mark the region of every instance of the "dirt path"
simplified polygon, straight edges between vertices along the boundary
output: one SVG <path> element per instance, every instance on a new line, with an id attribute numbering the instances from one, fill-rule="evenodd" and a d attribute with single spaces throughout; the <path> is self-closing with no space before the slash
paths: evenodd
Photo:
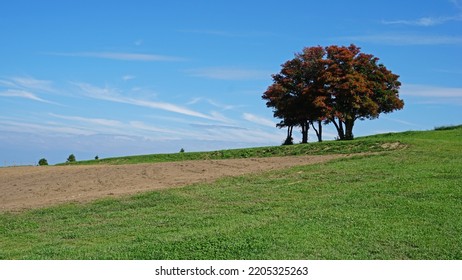
<path id="1" fill-rule="evenodd" d="M 342 155 L 330 155 L 326 156 L 307 156 L 260 158 L 224 160 L 208 160 L 129 165 L 59 166 L 35 167 L 16 167 L 0 168 L 0 211 L 11 211 L 41 207 L 73 201 L 84 202 L 108 196 L 117 196 L 171 187 L 177 187 L 200 182 L 211 182 L 221 177 L 247 174 L 285 168 L 298 165 L 304 165 L 324 162 L 335 158 L 342 157 Z"/>

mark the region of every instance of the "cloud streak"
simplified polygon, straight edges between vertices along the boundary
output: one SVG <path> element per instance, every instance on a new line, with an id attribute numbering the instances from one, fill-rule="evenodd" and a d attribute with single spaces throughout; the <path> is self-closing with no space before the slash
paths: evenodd
<path id="1" fill-rule="evenodd" d="M 242 105 L 231 105 L 223 104 L 208 98 L 201 97 L 198 97 L 194 98 L 186 104 L 191 105 L 196 104 L 200 102 L 204 101 L 209 104 L 222 110 L 231 110 L 241 106 Z"/>
<path id="2" fill-rule="evenodd" d="M 263 31 L 250 31 L 246 30 L 245 32 L 232 32 L 223 30 L 209 29 L 185 29 L 181 30 L 177 30 L 177 32 L 193 34 L 201 35 L 214 36 L 223 37 L 236 38 L 240 38 L 253 37 L 251 38 L 259 37 L 263 37 L 274 36 L 274 33 Z"/>
<path id="3" fill-rule="evenodd" d="M 53 104 L 57 104 L 57 103 L 50 101 L 44 99 L 39 97 L 33 93 L 23 90 L 9 89 L 8 90 L 1 92 L 0 91 L 0 96 L 5 97 L 15 97 L 27 99 L 44 103 Z"/>
<path id="4" fill-rule="evenodd" d="M 49 115 L 56 118 L 83 123 L 93 124 L 95 125 L 111 127 L 119 127 L 123 124 L 120 121 L 107 119 L 97 118 L 91 118 L 76 116 L 67 116 L 51 113 Z"/>
<path id="5" fill-rule="evenodd" d="M 0 92 L 0 96 L 7 97 L 11 97 L 22 98 L 49 104 L 60 105 L 59 103 L 53 102 L 40 97 L 36 92 L 45 93 L 54 93 L 58 92 L 53 88 L 51 81 L 41 80 L 25 76 L 27 77 L 12 77 L 5 79 L 0 79 L 0 86 L 6 89 Z"/>
<path id="6" fill-rule="evenodd" d="M 404 97 L 410 97 L 419 98 L 419 103 L 424 104 L 441 104 L 462 105 L 462 88 L 444 87 L 440 87 L 424 85 L 412 84 L 402 85 L 400 92 L 400 95 Z"/>
<path id="7" fill-rule="evenodd" d="M 268 79 L 271 77 L 271 73 L 266 71 L 250 69 L 231 68 L 221 67 L 210 67 L 208 68 L 203 68 L 191 69 L 184 71 L 188 74 L 193 77 L 197 77 L 204 78 L 220 80 L 253 80 Z"/>
<path id="8" fill-rule="evenodd" d="M 443 24 L 447 22 L 456 21 L 462 21 L 462 16 L 454 16 L 452 17 L 423 17 L 418 19 L 412 20 L 395 20 L 389 21 L 383 20 L 382 23 L 388 25 L 408 25 L 412 26 L 429 27 Z"/>
<path id="9" fill-rule="evenodd" d="M 462 21 L 462 6 L 461 1 L 457 0 L 449 0 L 455 7 L 455 8 L 459 10 L 459 14 L 452 16 L 429 17 L 423 17 L 416 19 L 406 20 L 408 19 L 392 20 L 383 20 L 382 23 L 386 25 L 404 25 L 424 27 L 428 27 L 440 25 L 444 24 L 448 22 L 458 21 Z"/>
<path id="10" fill-rule="evenodd" d="M 362 42 L 379 44 L 388 45 L 403 46 L 410 45 L 462 45 L 462 37 L 460 36 L 431 35 L 423 35 L 401 34 L 377 34 L 375 35 L 367 35 L 353 36 L 341 37 L 338 39 L 344 40 Z"/>
<path id="11" fill-rule="evenodd" d="M 72 127 L 68 125 L 54 124 L 50 123 L 44 124 L 38 124 L 27 122 L 22 121 L 0 120 L 0 129 L 6 131 L 23 133 L 25 132 L 34 134 L 39 135 L 49 135 L 50 133 L 56 135 L 56 134 L 61 135 L 92 135 L 96 133 L 91 130 L 80 128 Z"/>
<path id="12" fill-rule="evenodd" d="M 205 114 L 177 105 L 171 103 L 163 102 L 159 102 L 133 98 L 127 97 L 120 95 L 117 89 L 104 88 L 96 87 L 92 85 L 85 83 L 74 83 L 85 95 L 92 98 L 97 99 L 127 104 L 161 110 L 167 111 L 189 116 L 194 117 L 212 120 L 216 119 L 212 116 Z"/>
<path id="13" fill-rule="evenodd" d="M 276 126 L 276 124 L 272 121 L 262 117 L 260 117 L 250 113 L 244 113 L 242 116 L 245 120 L 264 126 L 275 128 Z"/>
<path id="14" fill-rule="evenodd" d="M 136 78 L 136 76 L 132 75 L 124 75 L 123 77 L 122 75 L 122 80 L 124 81 L 128 81 L 132 80 Z"/>
<path id="15" fill-rule="evenodd" d="M 400 91 L 402 95 L 408 96 L 427 97 L 450 98 L 462 98 L 462 88 L 442 87 L 414 84 L 409 84 L 407 85 L 403 85 Z"/>
<path id="16" fill-rule="evenodd" d="M 2 85 L 8 87 L 12 87 L 20 89 L 24 89 L 32 91 L 36 91 L 47 92 L 51 93 L 56 91 L 53 87 L 51 81 L 45 80 L 36 79 L 32 77 L 25 76 L 23 77 L 12 77 L 7 80 L 0 80 L 0 85 Z"/>
<path id="17" fill-rule="evenodd" d="M 0 87 L 8 88 L 13 89 L 31 91 L 36 91 L 49 93 L 53 93 L 58 92 L 53 87 L 51 81 L 46 80 L 42 80 L 36 79 L 32 77 L 25 76 L 23 77 L 13 77 L 5 78 L 0 80 Z"/>
<path id="18" fill-rule="evenodd" d="M 386 116 L 381 116 L 382 120 L 383 119 L 397 123 L 403 124 L 409 126 L 420 127 L 422 126 L 411 122 L 400 119 L 391 118 Z"/>
<path id="19" fill-rule="evenodd" d="M 154 61 L 183 61 L 186 59 L 179 57 L 153 54 L 139 53 L 114 52 L 74 52 L 68 53 L 53 52 L 45 54 L 49 55 L 59 56 L 78 57 L 83 57 L 96 58 L 116 60 L 131 61 L 147 61 L 145 62 Z"/>
<path id="20" fill-rule="evenodd" d="M 79 129 L 83 131 L 90 132 L 95 135 L 118 135 L 122 137 L 141 137 L 156 140 L 179 139 L 179 135 L 187 135 L 188 133 L 183 131 L 167 129 L 150 125 L 147 124 L 141 121 L 135 121 L 135 120 L 123 122 L 118 120 L 99 118 L 91 118 L 79 116 L 71 116 L 49 113 L 49 115 L 55 118 L 77 123 L 74 127 L 75 129 Z M 67 127 L 72 127 L 71 123 L 67 123 Z"/>

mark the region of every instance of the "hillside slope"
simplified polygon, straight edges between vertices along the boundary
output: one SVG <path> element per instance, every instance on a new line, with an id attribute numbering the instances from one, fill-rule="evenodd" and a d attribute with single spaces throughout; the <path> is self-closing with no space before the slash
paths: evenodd
<path id="1" fill-rule="evenodd" d="M 462 202 L 462 127 L 452 127 L 444 130 L 377 135 L 356 140 L 406 144 L 405 149 L 339 159 L 320 164 L 299 166 L 281 170 L 221 179 L 212 183 L 201 183 L 179 188 L 155 191 L 130 197 L 102 200 L 87 204 L 70 204 L 30 211 L 0 214 L 0 258 L 5 259 L 462 259 Z"/>

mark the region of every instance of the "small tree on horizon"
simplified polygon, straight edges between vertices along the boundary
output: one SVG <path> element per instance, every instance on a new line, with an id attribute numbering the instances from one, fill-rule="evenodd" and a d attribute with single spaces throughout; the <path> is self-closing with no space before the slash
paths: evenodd
<path id="1" fill-rule="evenodd" d="M 70 154 L 69 157 L 68 157 L 66 162 L 68 163 L 72 163 L 76 161 L 76 158 L 74 154 Z"/>
<path id="2" fill-rule="evenodd" d="M 44 166 L 48 165 L 48 163 L 46 159 L 44 158 L 43 158 L 39 160 L 38 163 L 39 166 Z"/>

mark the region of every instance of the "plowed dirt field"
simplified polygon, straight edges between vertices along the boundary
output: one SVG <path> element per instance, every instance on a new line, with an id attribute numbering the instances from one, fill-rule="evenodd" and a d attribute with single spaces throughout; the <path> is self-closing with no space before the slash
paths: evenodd
<path id="1" fill-rule="evenodd" d="M 68 202 L 85 202 L 109 196 L 119 196 L 159 189 L 174 187 L 178 187 L 201 182 L 212 182 L 219 178 L 280 169 L 298 165 L 306 165 L 319 163 L 345 156 L 346 155 L 327 155 L 325 156 L 306 156 L 213 160 L 205 160 L 129 165 L 108 165 L 72 166 L 12 167 L 0 168 L 0 211 L 16 211 L 24 209 L 38 208 Z"/>

